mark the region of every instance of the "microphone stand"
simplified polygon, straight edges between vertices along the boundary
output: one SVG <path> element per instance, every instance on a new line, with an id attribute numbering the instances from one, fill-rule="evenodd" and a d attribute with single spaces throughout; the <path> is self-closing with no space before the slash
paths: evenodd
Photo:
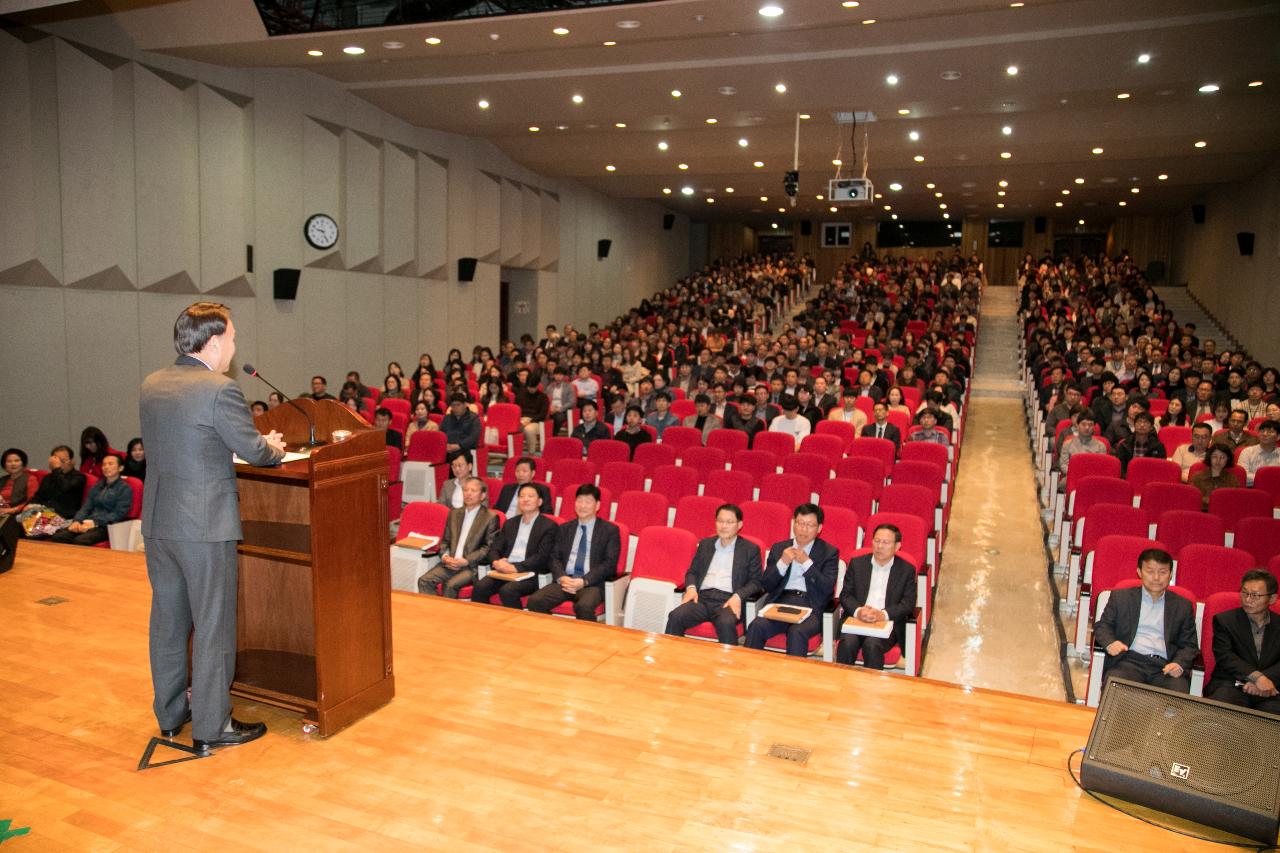
<path id="1" fill-rule="evenodd" d="M 283 400 L 301 412 L 307 420 L 309 427 L 309 440 L 304 449 L 327 445 L 326 441 L 316 439 L 316 426 L 312 415 L 302 406 L 259 374 L 251 365 L 247 364 L 242 367 L 245 373 L 262 381 L 279 394 Z"/>

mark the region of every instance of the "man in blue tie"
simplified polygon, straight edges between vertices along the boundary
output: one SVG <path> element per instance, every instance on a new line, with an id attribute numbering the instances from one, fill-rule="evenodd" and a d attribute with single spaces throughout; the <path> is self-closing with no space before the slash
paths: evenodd
<path id="1" fill-rule="evenodd" d="M 759 610 L 772 603 L 795 607 L 808 607 L 812 611 L 806 619 L 794 624 L 757 615 L 747 627 L 744 644 L 749 648 L 762 649 L 771 637 L 784 632 L 787 636 L 787 655 L 808 656 L 810 639 L 821 631 L 822 611 L 833 599 L 838 570 L 838 556 L 836 547 L 820 538 L 824 514 L 820 506 L 807 502 L 797 507 L 793 514 L 793 537 L 773 545 L 765 561 L 763 573 L 743 595 L 747 598 L 756 593 L 765 592 L 759 603 Z"/>
<path id="2" fill-rule="evenodd" d="M 582 484 L 576 489 L 574 507 L 576 518 L 561 525 L 557 532 L 551 560 L 552 583 L 536 592 L 528 599 L 527 606 L 531 612 L 548 613 L 564 602 L 572 601 L 576 618 L 595 622 L 597 609 L 603 602 L 605 581 L 617 577 L 620 548 L 620 532 L 616 525 L 598 515 L 600 504 L 600 491 L 594 484 Z"/>

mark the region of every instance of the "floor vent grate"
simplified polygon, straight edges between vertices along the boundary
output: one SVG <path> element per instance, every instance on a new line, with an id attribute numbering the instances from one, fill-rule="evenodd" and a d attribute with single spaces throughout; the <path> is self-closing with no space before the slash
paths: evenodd
<path id="1" fill-rule="evenodd" d="M 799 747 L 775 744 L 769 749 L 768 756 L 788 761 L 801 765 L 806 765 L 811 755 L 811 750 Z"/>

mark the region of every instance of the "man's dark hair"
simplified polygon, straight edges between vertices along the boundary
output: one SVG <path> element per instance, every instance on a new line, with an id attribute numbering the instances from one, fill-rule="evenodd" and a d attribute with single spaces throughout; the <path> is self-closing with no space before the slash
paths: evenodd
<path id="1" fill-rule="evenodd" d="M 717 516 L 723 511 L 729 511 L 733 513 L 736 519 L 740 522 L 743 520 L 743 514 L 742 510 L 738 505 L 731 503 L 725 503 L 718 507 L 715 514 Z"/>
<path id="2" fill-rule="evenodd" d="M 174 326 L 174 343 L 176 351 L 182 355 L 189 355 L 202 351 L 213 336 L 225 334 L 230 320 L 230 309 L 221 303 L 202 301 L 189 306 L 179 315 Z"/>
<path id="3" fill-rule="evenodd" d="M 541 494 L 536 485 L 532 482 L 528 483 L 522 484 L 517 488 L 517 495 L 527 490 L 530 490 L 541 499 Z"/>
<path id="4" fill-rule="evenodd" d="M 820 525 L 824 522 L 824 513 L 821 507 L 813 503 L 806 502 L 797 506 L 793 513 L 793 519 L 797 518 L 802 515 L 814 515 Z"/>
<path id="5" fill-rule="evenodd" d="M 601 494 L 599 488 L 593 484 L 589 483 L 583 483 L 576 488 L 575 493 L 575 498 L 586 496 L 592 497 L 597 502 L 601 500 Z"/>
<path id="6" fill-rule="evenodd" d="M 634 404 L 630 404 L 626 406 L 625 413 L 630 413 L 634 411 L 638 414 L 643 418 L 644 416 L 644 412 L 641 406 Z"/>
<path id="7" fill-rule="evenodd" d="M 470 464 L 471 460 L 471 456 L 469 452 L 460 449 L 451 452 L 447 454 L 446 461 L 449 465 L 458 458 L 465 458 Z"/>
<path id="8" fill-rule="evenodd" d="M 1269 429 L 1280 432 L 1280 422 L 1273 419 L 1268 419 L 1259 423 L 1254 432 L 1259 432 L 1264 429 Z"/>
<path id="9" fill-rule="evenodd" d="M 320 375 L 316 375 L 311 378 L 313 382 L 318 379 L 327 386 L 327 380 L 324 376 Z"/>
<path id="10" fill-rule="evenodd" d="M 1141 421 L 1145 421 L 1149 424 L 1154 426 L 1154 417 L 1147 411 L 1143 411 L 1135 415 L 1134 418 L 1135 424 Z"/>
<path id="11" fill-rule="evenodd" d="M 375 417 L 385 417 L 389 419 L 393 416 L 390 410 L 384 407 L 378 407 L 374 413 Z"/>
<path id="12" fill-rule="evenodd" d="M 1194 431 L 1202 429 L 1208 432 L 1212 435 L 1213 431 L 1213 427 L 1207 422 L 1202 421 L 1193 425 L 1192 429 L 1193 433 Z"/>
<path id="13" fill-rule="evenodd" d="M 535 458 L 528 456 L 522 456 L 517 459 L 513 465 L 513 469 L 521 465 L 528 465 L 532 471 L 537 471 L 537 462 Z"/>
<path id="14" fill-rule="evenodd" d="M 459 393 L 455 393 L 449 396 L 449 404 L 452 405 L 455 403 L 461 403 L 465 405 L 467 401 L 465 395 Z"/>
<path id="15" fill-rule="evenodd" d="M 787 393 L 780 396 L 779 403 L 781 408 L 786 411 L 797 411 L 799 408 L 799 402 L 795 395 Z"/>
<path id="16" fill-rule="evenodd" d="M 1064 391 L 1075 391 L 1083 394 L 1083 390 L 1079 384 L 1074 382 L 1072 382 L 1065 385 Z"/>
<path id="17" fill-rule="evenodd" d="M 69 445 L 61 444 L 53 447 L 50 452 L 52 456 L 60 451 L 65 451 L 70 459 L 74 460 L 75 456 L 74 450 Z"/>
<path id="18" fill-rule="evenodd" d="M 695 404 L 702 404 L 711 405 L 711 399 L 709 395 L 700 393 L 695 396 L 694 400 Z"/>
<path id="19" fill-rule="evenodd" d="M 668 391 L 664 390 L 660 390 L 655 393 L 654 398 L 656 400 L 666 400 L 669 404 L 672 400 L 672 396 Z"/>
<path id="20" fill-rule="evenodd" d="M 1158 548 L 1149 548 L 1142 551 L 1139 556 L 1137 562 L 1137 567 L 1140 569 L 1144 563 L 1149 561 L 1154 562 L 1160 565 L 1172 566 L 1173 562 L 1173 558 L 1166 550 Z"/>
<path id="21" fill-rule="evenodd" d="M 902 534 L 900 529 L 895 525 L 887 523 L 883 523 L 876 526 L 872 533 L 873 536 L 882 529 L 890 531 L 894 535 L 895 543 L 900 543 L 902 540 Z"/>
<path id="22" fill-rule="evenodd" d="M 1254 581 L 1264 581 L 1268 595 L 1277 595 L 1277 578 L 1269 570 L 1260 568 L 1254 568 L 1245 572 L 1241 582 L 1242 586 L 1247 583 Z"/>
<path id="23" fill-rule="evenodd" d="M 594 410 L 598 411 L 598 404 L 593 400 L 586 400 L 582 402 L 580 409 L 585 409 L 589 407 Z"/>
<path id="24" fill-rule="evenodd" d="M 476 476 L 472 476 L 467 478 L 464 482 L 469 482 L 474 481 L 479 483 L 482 495 L 487 495 L 488 491 L 488 485 L 484 479 Z"/>

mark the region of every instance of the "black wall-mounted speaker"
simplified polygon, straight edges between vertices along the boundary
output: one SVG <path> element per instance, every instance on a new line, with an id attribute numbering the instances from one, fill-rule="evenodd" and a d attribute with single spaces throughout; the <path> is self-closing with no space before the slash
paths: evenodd
<path id="1" fill-rule="evenodd" d="M 1045 216 L 1038 216 L 1034 218 L 1034 233 L 1039 234 L 1045 234 L 1047 227 L 1047 221 Z"/>
<path id="2" fill-rule="evenodd" d="M 1206 206 L 1203 204 L 1193 204 L 1191 207 L 1192 216 L 1194 224 L 1204 224 L 1206 219 Z"/>
<path id="3" fill-rule="evenodd" d="M 599 239 L 597 247 L 597 253 L 598 259 L 606 259 L 609 255 L 611 244 L 611 239 Z"/>
<path id="4" fill-rule="evenodd" d="M 296 300 L 301 270 L 290 268 L 276 268 L 273 274 L 273 298 L 279 300 Z"/>
<path id="5" fill-rule="evenodd" d="M 254 249 L 252 244 L 246 244 L 246 272 L 251 274 L 254 270 Z"/>
<path id="6" fill-rule="evenodd" d="M 1106 684 L 1080 770 L 1081 784 L 1090 791 L 1111 796 L 1273 845 L 1280 829 L 1280 777 L 1275 760 L 1280 753 L 1280 716 L 1268 714 L 1115 678 Z"/>
<path id="7" fill-rule="evenodd" d="M 1255 232 L 1238 232 L 1236 235 L 1240 256 L 1250 256 L 1253 254 L 1255 238 Z"/>
<path id="8" fill-rule="evenodd" d="M 672 230 L 675 222 L 675 215 L 669 213 L 663 215 L 663 230 Z"/>
<path id="9" fill-rule="evenodd" d="M 800 232 L 801 236 L 812 236 L 812 222 L 806 219 L 800 221 Z"/>
<path id="10" fill-rule="evenodd" d="M 460 257 L 458 260 L 458 282 L 470 282 L 474 280 L 475 273 L 478 259 L 473 257 Z"/>

